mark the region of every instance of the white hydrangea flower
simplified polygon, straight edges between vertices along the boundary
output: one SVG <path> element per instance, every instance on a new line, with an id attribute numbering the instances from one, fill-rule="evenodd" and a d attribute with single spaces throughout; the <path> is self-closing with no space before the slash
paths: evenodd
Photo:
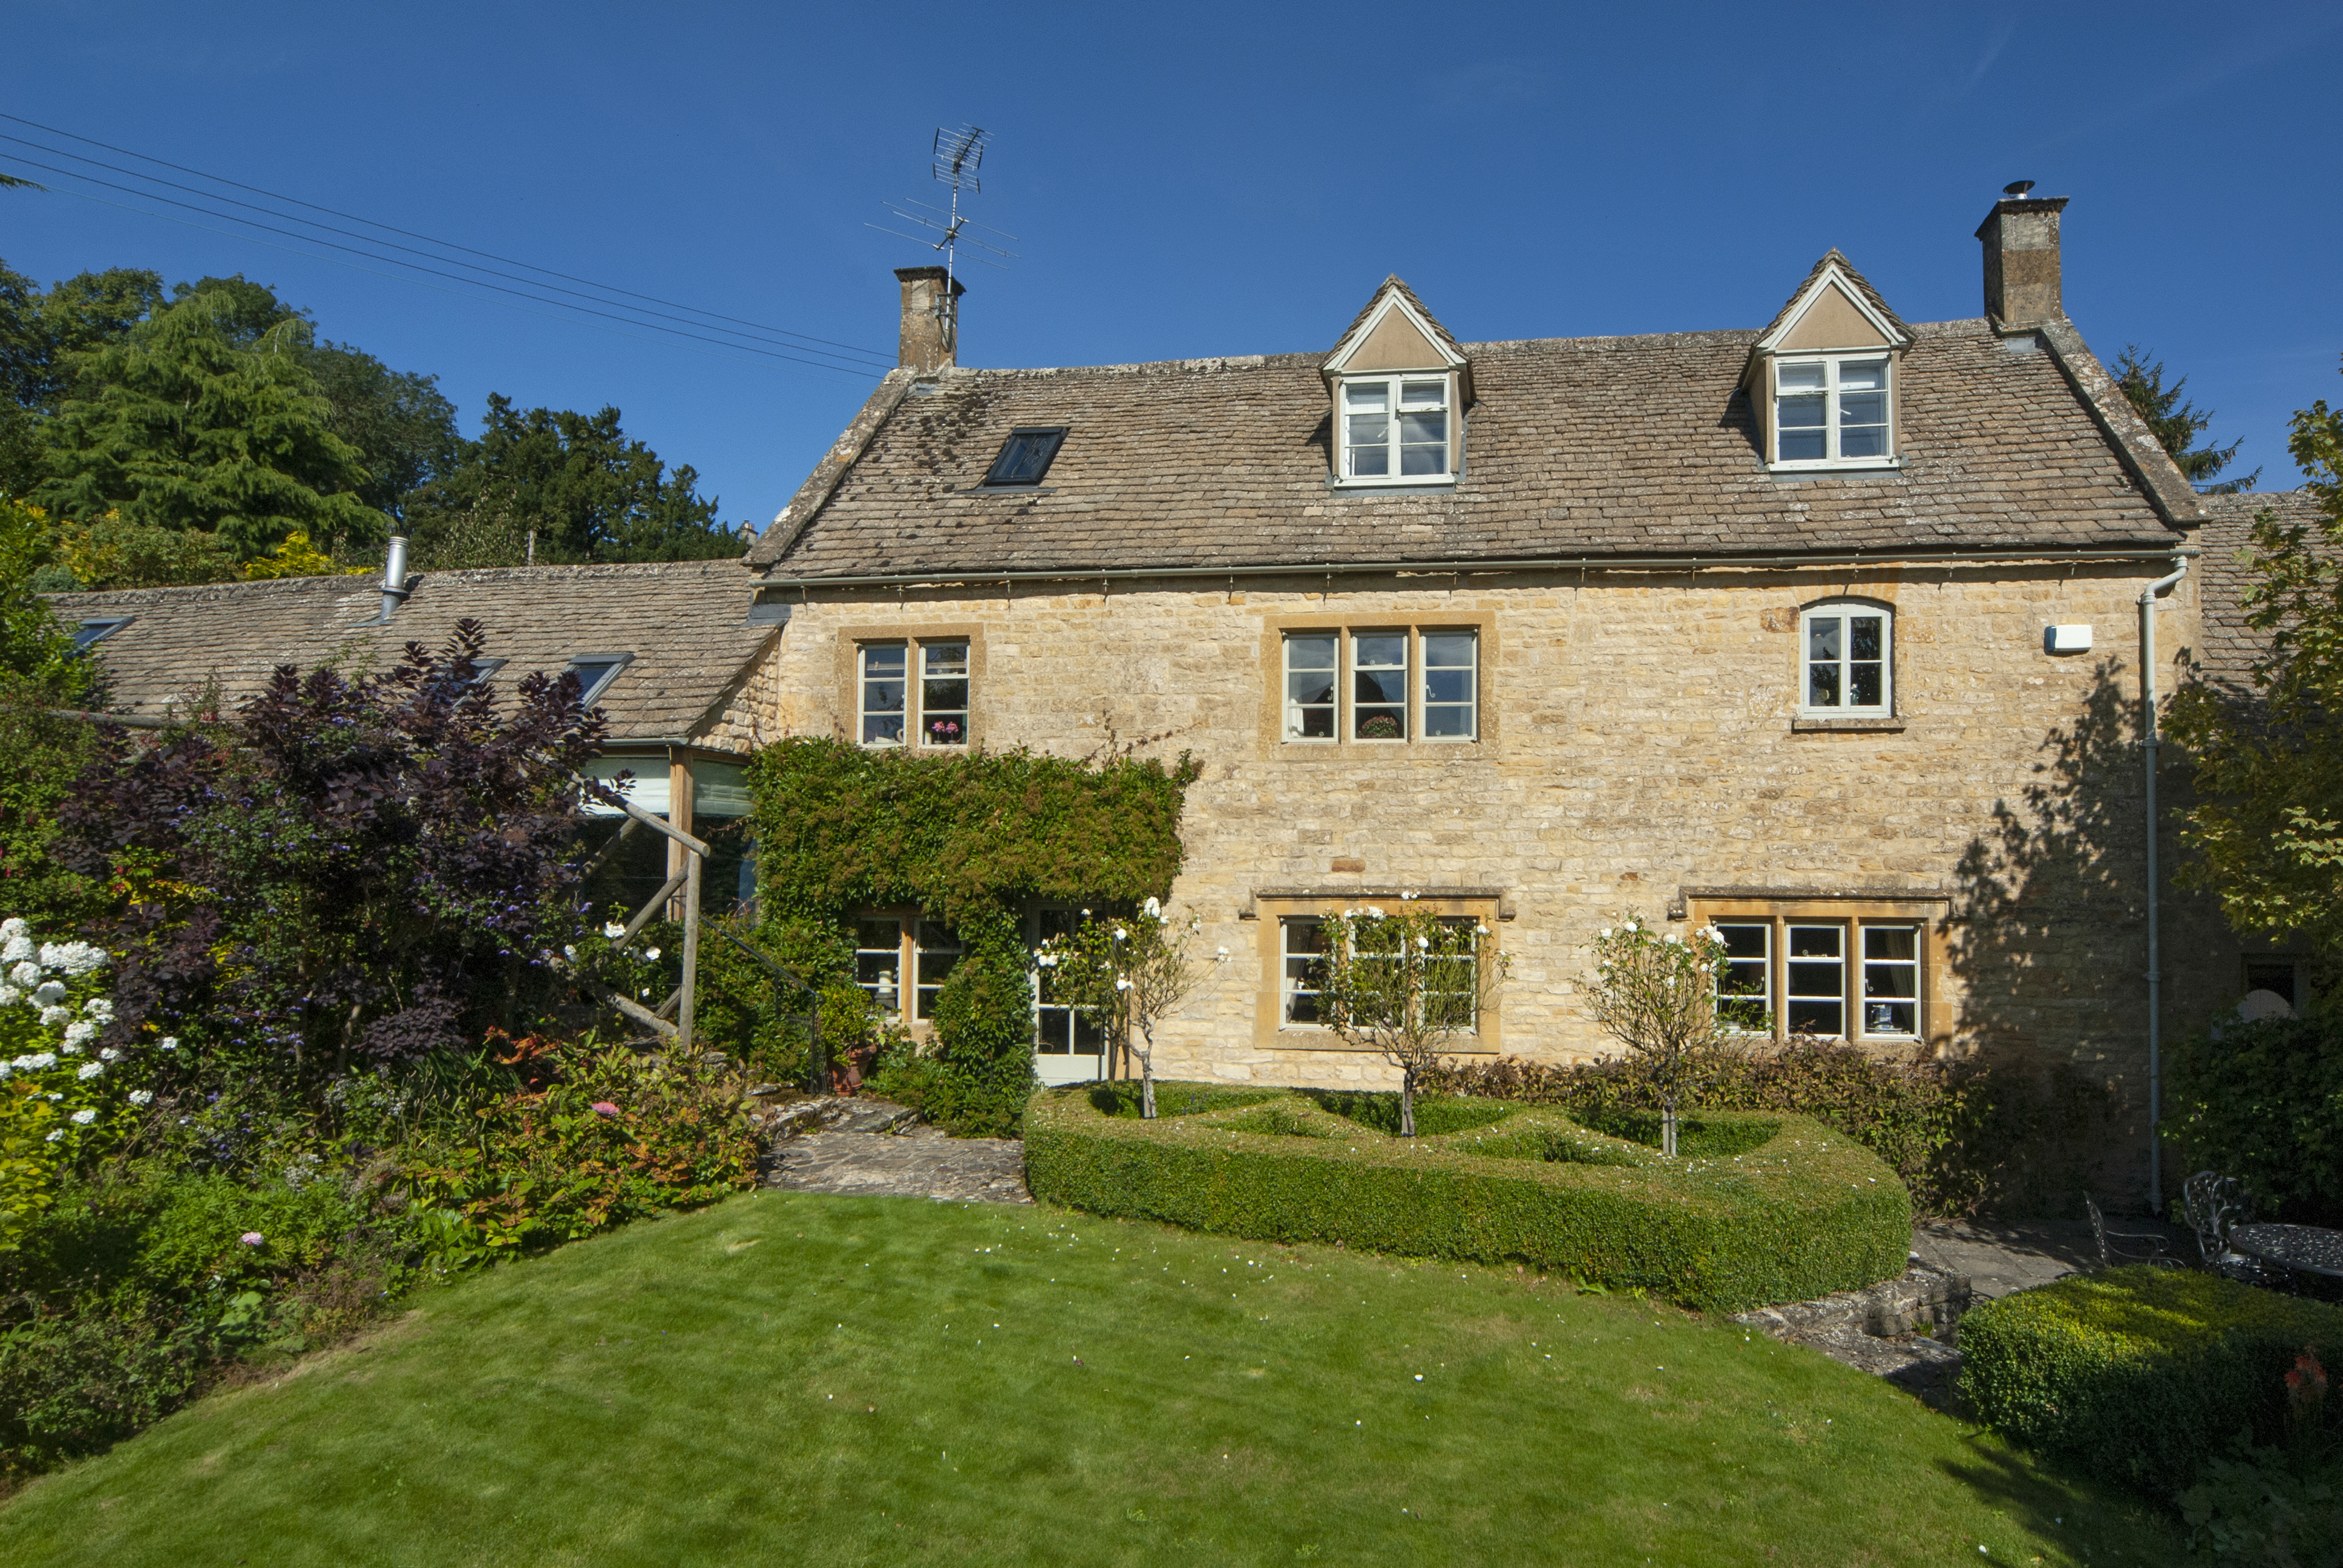
<path id="1" fill-rule="evenodd" d="M 33 993 L 35 1004 L 44 1008 L 56 1007 L 63 1003 L 66 995 L 66 989 L 62 982 L 52 980 L 40 984 Z"/>
<path id="2" fill-rule="evenodd" d="M 165 1036 L 159 1042 L 159 1048 L 164 1050 L 169 1051 L 178 1050 L 179 1042 L 176 1037 Z"/>
<path id="3" fill-rule="evenodd" d="M 94 1037 L 97 1030 L 97 1025 L 89 1020 L 78 1020 L 68 1023 L 65 1030 L 65 1040 L 69 1046 L 77 1047 L 84 1045 Z"/>
<path id="4" fill-rule="evenodd" d="M 0 1081 L 5 1081 L 15 1070 L 13 1062 L 7 1061 L 0 1061 Z"/>
<path id="5" fill-rule="evenodd" d="M 89 998 L 85 1003 L 83 1010 L 87 1016 L 101 1022 L 111 1022 L 114 1017 L 114 1008 L 111 999 L 102 996 Z"/>
<path id="6" fill-rule="evenodd" d="M 0 984 L 0 1007 L 14 1006 L 25 998 L 25 994 L 18 987 L 9 984 Z"/>
<path id="7" fill-rule="evenodd" d="M 147 1106 L 154 1100 L 154 1092 L 149 1090 L 136 1090 L 129 1092 L 126 1098 L 131 1104 L 140 1107 Z"/>
<path id="8" fill-rule="evenodd" d="M 85 1064 L 79 1069 L 76 1075 L 78 1080 L 86 1081 L 102 1075 L 106 1070 L 104 1063 L 93 1061 Z"/>
<path id="9" fill-rule="evenodd" d="M 98 1053 L 100 1060 L 110 1062 L 120 1059 L 120 1052 L 112 1048 L 102 1048 Z"/>
<path id="10" fill-rule="evenodd" d="M 53 1142 L 60 1141 L 65 1136 L 62 1129 L 50 1131 L 46 1136 L 45 1141 Z"/>
<path id="11" fill-rule="evenodd" d="M 10 941 L 27 935 L 29 929 L 26 921 L 22 917 L 11 917 L 0 921 L 0 941 Z"/>
<path id="12" fill-rule="evenodd" d="M 7 939 L 4 944 L 0 944 L 0 961 L 13 964 L 35 958 L 36 946 L 28 936 L 20 934 Z"/>
<path id="13" fill-rule="evenodd" d="M 606 923 L 602 930 L 605 937 L 612 940 L 618 940 L 625 935 L 625 927 L 623 923 L 613 921 Z"/>
<path id="14" fill-rule="evenodd" d="M 72 1017 L 69 1010 L 60 1006 L 48 1006 L 42 1008 L 39 1016 L 40 1024 L 45 1028 L 55 1028 L 65 1024 Z"/>
<path id="15" fill-rule="evenodd" d="M 8 972 L 9 979 L 16 985 L 26 988 L 33 988 L 41 984 L 43 977 L 42 968 L 35 961 L 26 960 L 16 963 Z"/>
<path id="16" fill-rule="evenodd" d="M 54 1052 L 43 1051 L 21 1055 L 14 1059 L 12 1065 L 19 1070 L 31 1071 L 41 1070 L 55 1066 L 57 1059 Z"/>
<path id="17" fill-rule="evenodd" d="M 96 1110 L 86 1108 L 72 1114 L 70 1120 L 78 1126 L 88 1126 L 96 1120 L 97 1113 Z"/>
<path id="18" fill-rule="evenodd" d="M 84 941 L 77 940 L 61 944 L 44 944 L 39 950 L 39 961 L 45 968 L 60 970 L 69 975 L 86 974 L 103 967 L 110 960 L 104 950 Z"/>

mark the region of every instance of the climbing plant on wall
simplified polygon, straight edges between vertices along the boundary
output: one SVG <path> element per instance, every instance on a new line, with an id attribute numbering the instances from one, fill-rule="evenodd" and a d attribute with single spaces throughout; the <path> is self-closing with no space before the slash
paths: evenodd
<path id="1" fill-rule="evenodd" d="M 925 1107 L 931 1119 L 965 1135 L 1013 1131 L 1032 1085 L 1031 979 L 1019 914 L 1028 900 L 1072 900 L 1111 908 L 1167 896 L 1183 859 L 1179 828 L 1185 790 L 1202 770 L 1184 752 L 1174 763 L 1123 756 L 1088 761 L 1025 752 L 933 755 L 862 749 L 838 739 L 789 739 L 759 753 L 751 765 L 762 930 L 776 957 L 820 974 L 851 979 L 856 910 L 911 906 L 954 929 L 964 952 L 936 1000 L 937 1043 Z"/>

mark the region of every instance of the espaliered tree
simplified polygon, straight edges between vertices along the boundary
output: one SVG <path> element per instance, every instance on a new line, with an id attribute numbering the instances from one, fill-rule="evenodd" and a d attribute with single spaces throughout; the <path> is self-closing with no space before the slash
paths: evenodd
<path id="1" fill-rule="evenodd" d="M 1195 951 L 1202 923 L 1193 914 L 1183 926 L 1164 911 L 1159 900 L 1151 895 L 1135 917 L 1088 917 L 1075 931 L 1046 941 L 1034 958 L 1037 967 L 1056 973 L 1060 997 L 1092 1013 L 1110 1042 L 1138 1055 L 1141 1067 L 1142 1120 L 1157 1117 L 1152 1060 L 1156 1029 L 1180 1009 L 1217 967 L 1231 961 L 1225 946 L 1206 960 Z"/>
<path id="2" fill-rule="evenodd" d="M 933 755 L 860 748 L 841 739 L 799 737 L 766 749 L 749 768 L 757 834 L 760 947 L 809 976 L 851 982 L 858 910 L 912 908 L 953 930 L 962 953 L 935 1000 L 934 1077 L 924 1110 L 932 1120 L 967 1135 L 1013 1133 L 1033 1086 L 1033 985 L 1021 912 L 1032 900 L 1061 900 L 1100 909 L 1131 908 L 1168 893 L 1183 858 L 1179 828 L 1185 789 L 1200 770 L 1185 754 L 1174 762 L 1118 755 L 1087 761 L 1021 751 Z"/>
<path id="3" fill-rule="evenodd" d="M 1722 933 L 1708 926 L 1682 936 L 1655 930 L 1632 912 L 1602 930 L 1592 947 L 1593 969 L 1584 990 L 1594 1019 L 1646 1065 L 1662 1107 L 1662 1153 L 1676 1155 L 1679 1104 L 1694 1088 L 1735 1029 L 1754 1026 L 1755 1015 L 1734 1010 L 1749 1003 L 1718 1005 L 1717 979 L 1727 971 L 1727 951 Z"/>
<path id="4" fill-rule="evenodd" d="M 1473 1031 L 1494 1000 L 1509 967 L 1509 957 L 1497 949 L 1490 928 L 1474 919 L 1443 916 L 1424 909 L 1412 893 L 1403 895 L 1396 911 L 1375 906 L 1328 912 L 1322 923 L 1325 949 L 1311 968 L 1325 1024 L 1348 1043 L 1376 1051 L 1401 1071 L 1400 1135 L 1415 1136 L 1414 1097 L 1424 1076 L 1437 1069 L 1454 1040 Z"/>

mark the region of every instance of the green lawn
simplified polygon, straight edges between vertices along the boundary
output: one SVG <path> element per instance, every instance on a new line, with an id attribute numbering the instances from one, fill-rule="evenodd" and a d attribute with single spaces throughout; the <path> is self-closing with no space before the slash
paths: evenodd
<path id="1" fill-rule="evenodd" d="M 1228 1241 L 1040 1209 L 762 1193 L 624 1231 L 435 1292 L 361 1344 L 310 1358 L 281 1379 L 217 1394 L 102 1458 L 36 1483 L 0 1511 L 0 1561 L 15 1565 L 673 1564 L 1120 1562 L 1794 1564 L 2169 1562 L 2173 1540 L 2128 1501 L 2050 1482 L 2006 1450 L 1868 1377 L 1729 1326 L 1517 1273 Z"/>

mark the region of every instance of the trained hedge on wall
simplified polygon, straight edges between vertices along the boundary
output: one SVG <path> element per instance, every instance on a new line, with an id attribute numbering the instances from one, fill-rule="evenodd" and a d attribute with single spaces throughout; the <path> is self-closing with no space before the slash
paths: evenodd
<path id="1" fill-rule="evenodd" d="M 1098 1085 L 1037 1093 L 1025 1114 L 1027 1181 L 1034 1196 L 1105 1214 L 1142 1217 L 1254 1240 L 1332 1242 L 1396 1254 L 1535 1264 L 1611 1288 L 1640 1288 L 1699 1309 L 1733 1312 L 1856 1288 L 1901 1272 L 1909 1251 L 1911 1200 L 1891 1170 L 1848 1138 L 1797 1116 L 1710 1116 L 1704 1121 L 1748 1146 L 1736 1155 L 1667 1160 L 1647 1146 L 1589 1130 L 1559 1111 L 1520 1106 L 1490 1124 L 1404 1141 L 1377 1130 L 1357 1097 L 1249 1091 L 1238 1101 L 1166 1084 L 1165 1103 L 1193 1095 L 1202 1109 L 1147 1122 L 1118 1113 L 1122 1097 Z"/>
<path id="2" fill-rule="evenodd" d="M 2285 1375 L 2306 1348 L 2326 1360 L 2343 1354 L 2343 1309 L 2240 1284 L 2213 1273 L 2138 1266 L 2074 1277 L 1999 1298 L 1971 1310 L 1961 1322 L 1962 1388 L 1984 1418 L 2020 1442 L 2087 1471 L 2166 1496 L 2187 1484 L 2207 1459 L 2222 1453 L 2241 1432 L 2267 1444 L 2278 1440 L 2286 1406 Z"/>

